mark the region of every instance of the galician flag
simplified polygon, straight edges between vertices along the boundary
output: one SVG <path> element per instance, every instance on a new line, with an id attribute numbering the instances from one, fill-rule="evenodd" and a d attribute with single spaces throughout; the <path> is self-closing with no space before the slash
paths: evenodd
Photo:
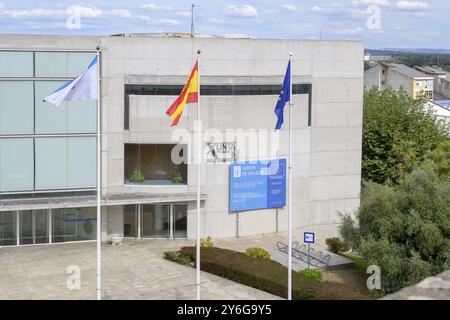
<path id="1" fill-rule="evenodd" d="M 80 100 L 97 100 L 98 96 L 98 60 L 96 56 L 91 62 L 87 69 L 75 79 L 68 82 L 63 85 L 59 88 L 54 91 L 48 96 L 43 100 L 56 106 L 60 106 L 63 101 Z"/>
<path id="2" fill-rule="evenodd" d="M 184 86 L 182 91 L 178 98 L 175 100 L 166 112 L 170 117 L 173 120 L 172 125 L 173 126 L 177 125 L 184 109 L 186 104 L 194 103 L 198 103 L 198 61 L 197 61 L 188 79 L 188 80 Z"/>

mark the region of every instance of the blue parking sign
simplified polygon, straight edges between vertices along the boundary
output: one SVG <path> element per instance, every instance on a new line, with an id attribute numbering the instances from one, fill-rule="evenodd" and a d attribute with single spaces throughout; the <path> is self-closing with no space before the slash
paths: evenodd
<path id="1" fill-rule="evenodd" d="M 314 243 L 315 241 L 315 234 L 311 232 L 304 232 L 304 243 Z"/>

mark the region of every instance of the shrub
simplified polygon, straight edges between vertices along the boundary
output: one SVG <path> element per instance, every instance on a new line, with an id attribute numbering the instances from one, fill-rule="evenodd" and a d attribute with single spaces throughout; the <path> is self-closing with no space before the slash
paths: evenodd
<path id="1" fill-rule="evenodd" d="M 172 182 L 176 184 L 180 184 L 183 180 L 179 166 L 174 166 L 173 169 L 173 174 L 171 180 Z"/>
<path id="2" fill-rule="evenodd" d="M 298 274 L 303 277 L 310 280 L 315 283 L 321 283 L 323 278 L 323 275 L 321 271 L 319 270 L 309 269 L 306 269 L 298 271 Z"/>
<path id="3" fill-rule="evenodd" d="M 145 177 L 139 169 L 135 169 L 129 180 L 132 182 L 139 183 L 145 182 L 144 181 L 146 180 Z"/>
<path id="4" fill-rule="evenodd" d="M 382 279 L 382 293 L 389 293 L 418 282 L 424 278 L 444 271 L 450 267 L 450 181 L 440 179 L 433 169 L 425 165 L 404 176 L 398 185 L 382 185 L 375 183 L 365 183 L 361 196 L 361 204 L 356 214 L 356 219 L 349 215 L 343 216 L 340 232 L 345 241 L 369 263 L 380 267 Z"/>
<path id="5" fill-rule="evenodd" d="M 201 239 L 200 242 L 201 247 L 208 248 L 213 247 L 214 245 L 212 237 L 209 236 L 205 239 Z"/>
<path id="6" fill-rule="evenodd" d="M 208 272 L 251 287 L 268 292 L 275 295 L 286 298 L 287 296 L 287 268 L 279 263 L 269 259 L 255 259 L 250 257 L 243 253 L 215 247 L 210 248 L 203 248 L 201 251 L 201 270 Z M 309 279 L 301 276 L 297 273 L 293 271 L 292 276 L 292 295 L 293 299 L 316 299 L 320 300 L 357 299 L 367 299 L 368 297 L 351 288 L 339 283 L 329 282 L 315 283 Z M 178 255 L 186 258 L 195 263 L 196 247 L 184 247 L 179 250 Z"/>
<path id="7" fill-rule="evenodd" d="M 166 251 L 168 252 L 164 252 L 164 258 L 170 261 L 176 262 L 183 265 L 191 265 L 191 259 L 188 257 L 181 255 L 179 252 L 175 251 Z"/>
<path id="8" fill-rule="evenodd" d="M 348 251 L 349 249 L 348 245 L 340 239 L 336 237 L 332 237 L 334 238 L 327 238 L 326 241 L 327 246 L 329 251 L 330 251 L 336 254 L 342 253 Z"/>
<path id="9" fill-rule="evenodd" d="M 255 248 L 248 248 L 245 253 L 246 255 L 252 258 L 259 259 L 269 259 L 271 258 L 271 254 L 265 249 L 263 248 L 259 248 L 253 247 Z"/>

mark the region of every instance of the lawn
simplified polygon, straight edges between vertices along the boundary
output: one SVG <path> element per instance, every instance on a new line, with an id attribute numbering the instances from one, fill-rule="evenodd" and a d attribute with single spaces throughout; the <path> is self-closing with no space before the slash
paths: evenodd
<path id="1" fill-rule="evenodd" d="M 248 286 L 268 292 L 281 297 L 287 298 L 287 268 L 283 265 L 275 261 L 268 259 L 260 259 L 252 258 L 243 253 L 215 247 L 201 249 L 201 269 L 205 271 L 228 279 Z M 301 276 L 301 275 L 293 271 L 292 276 L 292 299 L 330 300 L 359 300 L 371 298 L 368 294 L 342 283 L 327 280 L 317 283 Z M 195 247 L 184 247 L 176 252 L 165 252 L 165 258 L 172 261 L 186 265 L 194 266 L 195 260 Z"/>

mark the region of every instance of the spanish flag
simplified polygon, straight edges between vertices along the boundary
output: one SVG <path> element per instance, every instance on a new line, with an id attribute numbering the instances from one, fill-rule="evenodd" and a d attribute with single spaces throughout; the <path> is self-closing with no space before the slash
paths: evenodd
<path id="1" fill-rule="evenodd" d="M 166 112 L 173 120 L 172 125 L 173 126 L 177 125 L 184 109 L 186 104 L 194 103 L 198 103 L 198 59 L 193 69 L 188 79 L 188 80 L 184 86 L 182 91 L 178 98 L 175 100 Z"/>

